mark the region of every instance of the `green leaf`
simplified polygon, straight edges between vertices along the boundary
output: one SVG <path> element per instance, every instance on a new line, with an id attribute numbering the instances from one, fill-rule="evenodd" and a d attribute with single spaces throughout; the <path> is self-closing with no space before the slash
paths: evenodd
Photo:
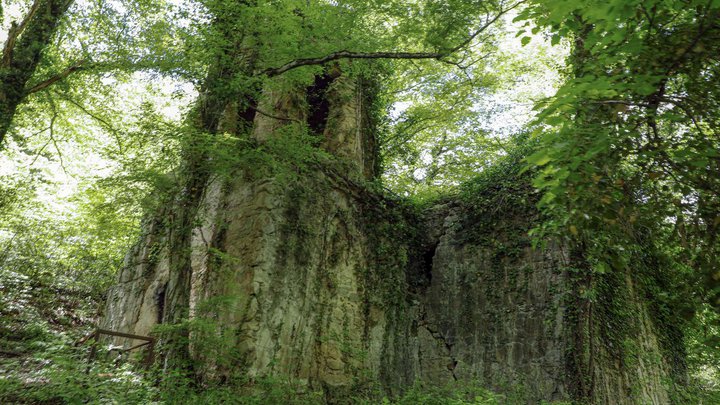
<path id="1" fill-rule="evenodd" d="M 610 272 L 611 268 L 607 263 L 603 262 L 598 262 L 594 269 L 594 272 L 598 274 L 605 274 Z"/>
<path id="2" fill-rule="evenodd" d="M 549 155 L 547 150 L 541 150 L 529 156 L 525 160 L 529 163 L 538 166 L 542 166 L 548 163 L 554 159 Z"/>
<path id="3" fill-rule="evenodd" d="M 706 167 L 709 163 L 710 162 L 706 159 L 705 159 L 699 158 L 701 159 L 695 159 L 689 162 L 690 165 L 695 167 L 698 168 L 702 168 Z"/>
<path id="4" fill-rule="evenodd" d="M 526 36 L 522 38 L 521 41 L 522 46 L 526 46 L 531 40 L 532 38 L 528 36 Z"/>

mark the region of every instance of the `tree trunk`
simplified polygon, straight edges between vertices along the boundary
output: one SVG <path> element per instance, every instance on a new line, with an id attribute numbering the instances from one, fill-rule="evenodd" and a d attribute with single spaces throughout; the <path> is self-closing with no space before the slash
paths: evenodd
<path id="1" fill-rule="evenodd" d="M 69 0 L 36 0 L 23 21 L 19 24 L 13 23 L 7 37 L 0 63 L 0 149 L 10 127 L 18 105 L 24 100 L 28 93 L 26 86 L 33 75 L 40 61 L 42 52 L 50 43 L 60 21 L 73 1 Z"/>
<path id="2" fill-rule="evenodd" d="M 20 24 L 13 22 L 7 37 L 0 64 L 0 149 L 14 117 L 18 106 L 28 94 L 26 87 L 37 67 L 43 50 L 49 45 L 58 24 L 73 0 L 36 0 L 23 20 Z"/>

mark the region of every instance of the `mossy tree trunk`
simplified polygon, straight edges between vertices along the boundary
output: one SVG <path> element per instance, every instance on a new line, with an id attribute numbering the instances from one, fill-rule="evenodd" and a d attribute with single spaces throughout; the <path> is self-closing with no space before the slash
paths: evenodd
<path id="1" fill-rule="evenodd" d="M 0 63 L 0 148 L 9 129 L 18 106 L 32 91 L 27 86 L 41 60 L 42 52 L 50 43 L 60 21 L 74 0 L 35 0 L 30 10 L 21 23 L 13 22 L 7 36 Z"/>

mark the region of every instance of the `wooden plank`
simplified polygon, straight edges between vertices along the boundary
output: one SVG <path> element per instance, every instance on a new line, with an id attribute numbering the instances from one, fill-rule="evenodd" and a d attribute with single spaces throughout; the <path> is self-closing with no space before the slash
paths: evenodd
<path id="1" fill-rule="evenodd" d="M 120 352 L 128 352 L 140 348 L 144 346 L 148 346 L 143 362 L 146 369 L 149 369 L 152 365 L 154 361 L 154 353 L 156 338 L 108 330 L 97 328 L 93 332 L 76 343 L 78 345 L 86 342 L 91 339 L 93 340 L 88 360 L 91 362 L 97 357 L 97 348 L 100 335 L 106 335 L 132 339 L 142 340 L 146 342 L 134 346 L 128 349 L 123 350 Z M 89 373 L 90 369 L 90 365 L 89 363 L 86 372 Z"/>
<path id="2" fill-rule="evenodd" d="M 154 342 L 156 339 L 152 337 L 143 336 L 126 333 L 107 330 L 97 328 L 97 334 L 102 334 L 114 336 L 127 338 L 140 340 L 144 340 L 150 342 Z"/>
<path id="3" fill-rule="evenodd" d="M 83 337 L 74 344 L 76 346 L 82 345 L 90 339 L 94 337 L 95 337 L 96 331 L 93 331 Z"/>
<path id="4" fill-rule="evenodd" d="M 127 349 L 123 349 L 122 351 L 124 352 L 128 352 L 139 348 L 147 345 L 151 345 L 152 343 L 151 341 L 147 341 L 147 342 L 142 343 Z"/>

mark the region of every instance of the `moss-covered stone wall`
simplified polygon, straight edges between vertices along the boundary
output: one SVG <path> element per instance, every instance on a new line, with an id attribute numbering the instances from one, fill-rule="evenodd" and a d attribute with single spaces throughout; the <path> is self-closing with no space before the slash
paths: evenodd
<path id="1" fill-rule="evenodd" d="M 302 98 L 268 91 L 261 107 L 273 109 L 273 117 L 256 115 L 254 139 L 233 138 L 219 147 L 207 163 L 225 169 L 212 171 L 196 188 L 192 207 L 181 197 L 160 208 L 146 224 L 144 236 L 127 256 L 126 264 L 109 295 L 102 327 L 144 335 L 154 333 L 161 337 L 159 362 L 164 367 L 181 366 L 201 384 L 247 384 L 263 376 L 275 376 L 324 391 L 329 402 L 343 402 L 358 392 L 397 395 L 416 382 L 432 386 L 463 379 L 479 383 L 504 394 L 508 403 L 575 400 L 601 404 L 668 404 L 682 367 L 675 367 L 682 355 L 667 348 L 680 337 L 668 333 L 647 283 L 630 265 L 603 278 L 588 280 L 582 244 L 555 236 L 533 248 L 529 232 L 541 218 L 535 209 L 536 195 L 516 161 L 499 165 L 464 187 L 462 193 L 421 209 L 373 190 L 371 182 L 376 162 L 367 156 L 374 143 L 367 138 L 363 93 L 356 83 L 339 80 L 328 86 L 327 120 L 315 148 L 310 135 L 295 120 L 311 117 Z M 644 258 L 642 274 L 653 273 L 653 263 Z"/>

